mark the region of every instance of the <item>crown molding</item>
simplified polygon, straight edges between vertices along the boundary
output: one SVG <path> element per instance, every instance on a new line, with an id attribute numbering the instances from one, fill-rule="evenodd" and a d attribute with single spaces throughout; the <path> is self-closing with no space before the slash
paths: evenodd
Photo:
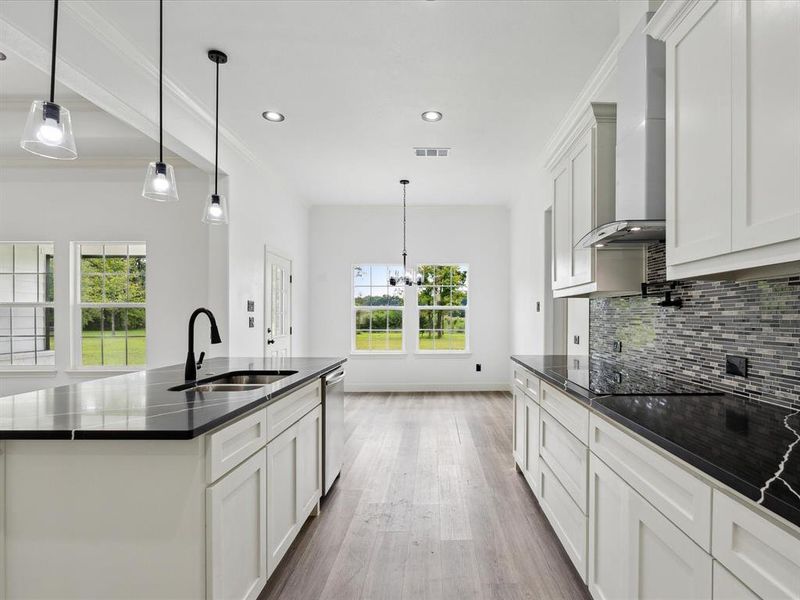
<path id="1" fill-rule="evenodd" d="M 585 85 L 558 125 L 546 144 L 539 161 L 541 165 L 548 169 L 556 162 L 556 158 L 564 153 L 581 129 L 586 125 L 587 109 L 602 88 L 616 69 L 617 57 L 622 41 L 618 35 L 614 40 Z"/>
<path id="2" fill-rule="evenodd" d="M 699 2 L 699 0 L 665 0 L 645 27 L 644 32 L 654 38 L 663 41 L 672 33 Z"/>

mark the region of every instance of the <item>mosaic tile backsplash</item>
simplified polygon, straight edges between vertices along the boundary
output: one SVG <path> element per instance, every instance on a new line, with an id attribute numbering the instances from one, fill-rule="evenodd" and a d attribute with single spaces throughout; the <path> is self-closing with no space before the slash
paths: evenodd
<path id="1" fill-rule="evenodd" d="M 590 303 L 590 351 L 593 357 L 614 361 L 624 368 L 661 372 L 707 385 L 713 388 L 783 405 L 800 407 L 800 276 L 743 282 L 679 281 L 672 292 L 674 298 L 682 298 L 684 303 L 681 309 L 654 306 L 662 297 L 629 297 L 593 299 Z M 664 282 L 665 273 L 665 247 L 661 242 L 649 245 L 647 255 L 648 283 Z M 725 354 L 748 357 L 748 378 L 725 374 Z M 614 352 L 614 340 L 622 341 L 622 352 Z M 654 290 L 667 289 L 663 284 L 653 286 Z"/>

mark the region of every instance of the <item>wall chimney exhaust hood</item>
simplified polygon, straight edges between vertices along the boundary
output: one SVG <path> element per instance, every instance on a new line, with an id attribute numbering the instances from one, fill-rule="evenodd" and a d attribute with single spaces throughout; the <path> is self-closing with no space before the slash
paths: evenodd
<path id="1" fill-rule="evenodd" d="M 615 220 L 597 227 L 574 244 L 577 249 L 629 243 L 641 244 L 656 240 L 664 240 L 665 234 L 665 44 L 641 32 L 653 13 L 647 13 L 637 25 L 634 32 L 619 50 L 617 61 L 617 82 L 618 88 L 616 166 Z"/>

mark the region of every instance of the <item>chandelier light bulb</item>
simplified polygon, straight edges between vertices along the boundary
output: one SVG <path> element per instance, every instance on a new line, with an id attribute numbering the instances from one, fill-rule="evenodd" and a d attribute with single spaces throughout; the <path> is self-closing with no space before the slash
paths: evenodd
<path id="1" fill-rule="evenodd" d="M 222 214 L 222 210 L 219 204 L 220 203 L 212 203 L 208 211 L 210 216 L 213 217 L 217 218 L 221 216 Z"/>
<path id="2" fill-rule="evenodd" d="M 170 184 L 164 173 L 158 173 L 153 181 L 153 188 L 155 192 L 163 193 L 169 190 Z"/>
<path id="3" fill-rule="evenodd" d="M 52 118 L 45 118 L 35 135 L 39 141 L 49 146 L 57 146 L 63 139 L 63 131 L 58 122 Z"/>

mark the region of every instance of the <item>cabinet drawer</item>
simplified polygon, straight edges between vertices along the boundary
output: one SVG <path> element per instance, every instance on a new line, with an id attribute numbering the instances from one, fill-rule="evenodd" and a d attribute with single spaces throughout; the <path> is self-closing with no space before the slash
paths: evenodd
<path id="1" fill-rule="evenodd" d="M 584 445 L 588 445 L 589 412 L 587 407 L 545 382 L 541 382 L 540 404 L 571 433 L 581 441 Z"/>
<path id="2" fill-rule="evenodd" d="M 759 597 L 734 576 L 717 561 L 713 561 L 713 591 L 712 600 L 760 600 Z"/>
<path id="3" fill-rule="evenodd" d="M 261 409 L 215 432 L 208 435 L 206 442 L 206 483 L 212 483 L 242 462 L 267 442 L 266 425 L 267 416 L 266 409 Z"/>
<path id="4" fill-rule="evenodd" d="M 513 367 L 513 376 L 514 384 L 527 395 L 537 402 L 539 402 L 539 378 L 535 376 L 525 369 L 515 363 Z"/>
<path id="5" fill-rule="evenodd" d="M 587 555 L 587 518 L 575 503 L 544 461 L 540 463 L 539 478 L 539 497 L 541 506 L 564 548 L 584 582 L 586 581 Z"/>
<path id="6" fill-rule="evenodd" d="M 588 448 L 571 434 L 544 409 L 540 416 L 541 429 L 540 438 L 540 454 L 574 501 L 585 514 L 587 510 Z"/>
<path id="7" fill-rule="evenodd" d="M 800 536 L 794 536 L 739 502 L 716 490 L 713 495 L 713 518 L 712 537 L 714 558 L 724 565 L 735 576 L 756 593 L 765 598 L 800 599 Z"/>
<path id="8" fill-rule="evenodd" d="M 302 388 L 286 396 L 267 406 L 267 441 L 270 441 L 299 420 L 315 406 L 321 402 L 321 381 L 317 381 Z"/>
<path id="9" fill-rule="evenodd" d="M 590 449 L 624 479 L 632 487 L 704 549 L 710 552 L 711 487 L 679 466 L 595 414 L 590 418 Z"/>

